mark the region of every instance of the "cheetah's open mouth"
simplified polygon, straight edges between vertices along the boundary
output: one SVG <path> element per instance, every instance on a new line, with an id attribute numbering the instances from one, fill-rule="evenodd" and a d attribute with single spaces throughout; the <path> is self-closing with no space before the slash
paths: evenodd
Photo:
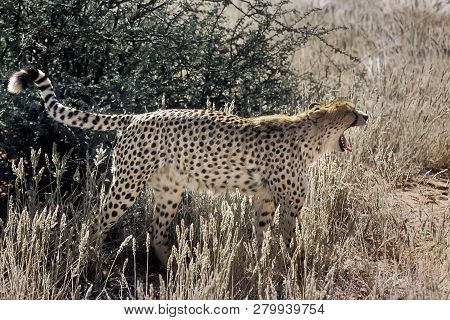
<path id="1" fill-rule="evenodd" d="M 343 134 L 342 134 L 339 139 L 339 145 L 342 152 L 349 151 L 347 152 L 352 152 L 352 148 Z"/>

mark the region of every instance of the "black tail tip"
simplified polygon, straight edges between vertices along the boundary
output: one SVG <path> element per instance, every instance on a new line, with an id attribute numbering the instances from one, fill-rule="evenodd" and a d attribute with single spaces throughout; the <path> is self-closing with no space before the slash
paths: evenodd
<path id="1" fill-rule="evenodd" d="M 21 70 L 17 72 L 16 72 L 10 77 L 8 85 L 8 91 L 12 93 L 18 93 L 22 91 L 35 81 L 38 78 L 39 74 L 39 70 L 33 67 L 26 67 Z"/>
<path id="2" fill-rule="evenodd" d="M 22 68 L 29 76 L 29 80 L 32 82 L 34 82 L 39 76 L 39 70 L 33 67 L 29 66 Z"/>

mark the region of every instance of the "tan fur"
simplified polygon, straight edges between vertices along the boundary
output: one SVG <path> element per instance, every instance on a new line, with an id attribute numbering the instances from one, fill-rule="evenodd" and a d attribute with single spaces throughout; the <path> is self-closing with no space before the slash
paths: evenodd
<path id="1" fill-rule="evenodd" d="M 346 101 L 337 101 L 326 104 L 315 104 L 312 109 L 294 116 L 280 115 L 266 116 L 247 119 L 211 110 L 163 110 L 137 115 L 103 115 L 84 112 L 61 105 L 55 96 L 51 82 L 42 71 L 32 68 L 26 68 L 11 78 L 10 87 L 11 92 L 21 91 L 31 81 L 36 83 L 46 104 L 46 111 L 54 119 L 67 125 L 98 130 L 123 130 L 114 149 L 113 177 L 110 190 L 100 213 L 94 218 L 92 229 L 94 236 L 104 234 L 121 218 L 135 201 L 145 183 L 149 182 L 154 191 L 155 199 L 151 231 L 154 249 L 159 260 L 165 265 L 170 251 L 168 245 L 168 230 L 186 189 L 207 189 L 214 192 L 233 191 L 238 187 L 242 193 L 254 197 L 257 210 L 254 221 L 258 243 L 262 242 L 264 233 L 272 222 L 275 209 L 279 206 L 281 211 L 281 229 L 286 245 L 290 246 L 296 223 L 308 190 L 307 167 L 326 151 L 343 151 L 339 143 L 348 127 L 366 124 L 367 116 L 356 109 L 353 103 Z"/>

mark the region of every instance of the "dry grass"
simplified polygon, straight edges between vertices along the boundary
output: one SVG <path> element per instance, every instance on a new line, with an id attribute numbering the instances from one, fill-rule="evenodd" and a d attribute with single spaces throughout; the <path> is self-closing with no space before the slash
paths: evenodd
<path id="1" fill-rule="evenodd" d="M 311 190 L 301 217 L 302 229 L 296 232 L 297 250 L 290 257 L 279 238 L 276 225 L 265 241 L 262 258 L 257 260 L 251 220 L 251 200 L 238 195 L 224 195 L 213 198 L 206 194 L 187 195 L 173 228 L 172 267 L 166 272 L 158 268 L 149 246 L 147 231 L 152 198 L 150 189 L 145 193 L 121 227 L 114 229 L 110 238 L 116 239 L 101 248 L 88 249 L 86 242 L 86 225 L 88 217 L 98 210 L 106 179 L 98 169 L 106 160 L 102 150 L 88 162 L 85 175 L 69 177 L 64 172 L 69 157 L 60 157 L 55 153 L 46 159 L 46 167 L 39 168 L 37 159 L 44 155 L 34 154 L 32 178 L 25 177 L 23 163 L 16 164 L 16 196 L 9 201 L 9 219 L 0 238 L 0 299 L 144 299 L 277 299 L 446 299 L 450 298 L 449 228 L 448 169 L 450 165 L 449 50 L 449 8 L 418 1 L 350 1 L 325 2 L 319 17 L 330 24 L 345 25 L 349 28 L 329 41 L 363 59 L 359 64 L 316 44 L 297 53 L 293 62 L 305 79 L 301 88 L 306 100 L 327 100 L 342 96 L 350 97 L 371 116 L 370 125 L 363 129 L 354 129 L 350 136 L 355 151 L 350 155 L 327 155 L 310 169 Z M 37 189 L 39 177 L 47 173 L 56 177 L 55 190 L 45 193 Z M 59 182 L 63 178 L 74 179 L 82 193 L 60 195 Z M 323 80 L 313 84 L 306 78 L 310 73 Z"/>

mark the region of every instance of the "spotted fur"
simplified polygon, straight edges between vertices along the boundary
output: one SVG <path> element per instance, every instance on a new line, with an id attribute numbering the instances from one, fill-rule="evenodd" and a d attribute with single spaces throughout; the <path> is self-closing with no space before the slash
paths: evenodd
<path id="1" fill-rule="evenodd" d="M 32 68 L 26 68 L 12 75 L 8 87 L 9 91 L 17 93 L 33 82 L 39 89 L 49 116 L 66 125 L 97 130 L 124 130 L 114 149 L 113 178 L 110 190 L 101 212 L 94 220 L 95 234 L 103 234 L 115 224 L 135 201 L 145 182 L 149 182 L 155 192 L 155 204 L 152 222 L 152 243 L 159 260 L 165 265 L 169 256 L 168 229 L 176 213 L 183 194 L 188 189 L 206 189 L 217 192 L 239 188 L 242 193 L 253 196 L 256 206 L 255 227 L 257 239 L 260 244 L 264 233 L 271 224 L 276 207 L 281 206 L 281 228 L 286 244 L 290 245 L 298 216 L 304 203 L 308 188 L 306 168 L 324 152 L 350 150 L 343 135 L 344 131 L 352 126 L 365 125 L 368 117 L 348 101 L 337 101 L 327 104 L 313 104 L 307 112 L 292 116 L 280 115 L 251 118 L 245 118 L 210 110 L 163 110 L 137 115 L 108 115 L 89 113 L 63 106 L 56 98 L 50 81 L 42 71 Z"/>

